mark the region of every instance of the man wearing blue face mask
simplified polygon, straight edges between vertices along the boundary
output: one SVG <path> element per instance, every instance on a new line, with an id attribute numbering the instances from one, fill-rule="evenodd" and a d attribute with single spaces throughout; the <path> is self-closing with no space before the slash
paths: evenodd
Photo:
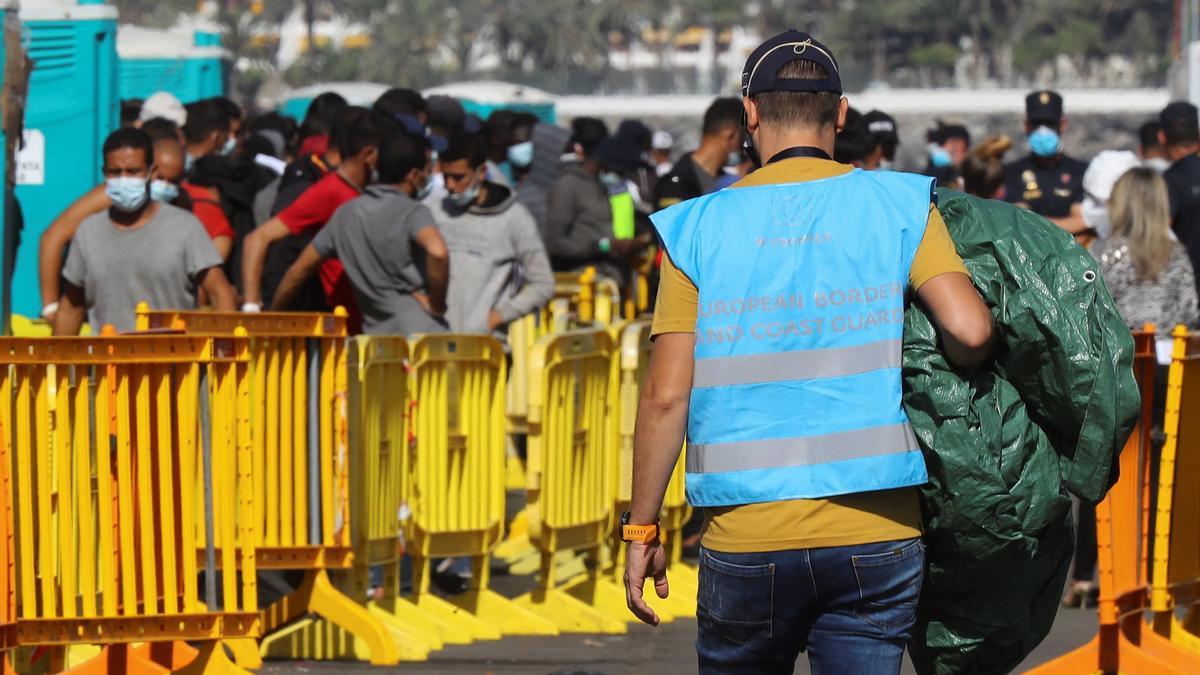
<path id="1" fill-rule="evenodd" d="M 150 179 L 155 173 L 151 140 L 143 131 L 125 128 L 109 135 L 103 146 L 105 190 L 112 207 L 84 219 L 75 234 L 62 274 L 65 283 L 55 316 L 54 335 L 76 335 L 86 317 L 96 330 L 107 323 L 122 331 L 133 330 L 136 304 L 144 301 L 157 310 L 194 309 L 198 289 L 203 288 L 216 310 L 235 310 L 235 293 L 220 267 L 222 260 L 202 225 L 191 213 L 151 198 Z"/>
<path id="2" fill-rule="evenodd" d="M 431 200 L 430 209 L 450 253 L 452 262 L 447 299 L 446 319 L 452 331 L 466 333 L 493 333 L 503 338 L 509 324 L 547 304 L 554 294 L 554 276 L 534 219 L 510 189 L 486 179 L 485 147 L 478 137 L 461 132 L 451 136 L 447 149 L 438 156 L 448 194 L 444 200 Z"/>
<path id="3" fill-rule="evenodd" d="M 1063 98 L 1054 91 L 1035 91 L 1026 98 L 1026 125 L 1030 154 L 1006 167 L 1004 199 L 1017 204 L 1044 216 L 1068 232 L 1077 235 L 1086 233 L 1088 229 L 1082 217 L 1082 205 L 1084 194 L 1082 183 L 1087 164 L 1064 154 L 1062 136 L 1067 127 L 1067 121 L 1063 114 Z"/>

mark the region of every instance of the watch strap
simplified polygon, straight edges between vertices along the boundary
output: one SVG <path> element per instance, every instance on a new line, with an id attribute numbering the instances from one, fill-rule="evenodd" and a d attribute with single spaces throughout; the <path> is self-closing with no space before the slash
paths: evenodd
<path id="1" fill-rule="evenodd" d="M 646 525 L 634 525 L 626 524 L 622 525 L 622 540 L 628 542 L 649 543 L 660 537 L 659 525 L 656 523 Z"/>

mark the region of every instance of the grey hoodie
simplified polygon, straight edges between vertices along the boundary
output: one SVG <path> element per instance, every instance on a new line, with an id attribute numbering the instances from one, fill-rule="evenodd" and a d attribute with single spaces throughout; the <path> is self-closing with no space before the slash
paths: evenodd
<path id="1" fill-rule="evenodd" d="M 464 210 L 445 200 L 437 200 L 428 204 L 450 253 L 450 273 L 446 319 L 452 331 L 459 333 L 488 333 L 488 314 L 495 308 L 506 324 L 535 311 L 551 299 L 554 292 L 554 280 L 548 259 L 533 218 L 516 200 L 511 190 L 493 183 L 486 183 L 487 199 L 483 205 L 474 204 Z"/>

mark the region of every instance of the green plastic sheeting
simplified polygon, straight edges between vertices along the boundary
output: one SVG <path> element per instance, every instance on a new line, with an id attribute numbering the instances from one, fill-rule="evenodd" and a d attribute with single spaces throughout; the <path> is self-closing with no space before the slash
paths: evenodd
<path id="1" fill-rule="evenodd" d="M 912 303 L 906 315 L 904 360 L 905 406 L 927 461 L 931 481 L 921 489 L 928 567 L 910 653 L 917 671 L 923 674 L 1001 673 L 1013 670 L 1051 630 L 1074 549 L 1069 492 L 1095 504 L 1116 480 L 1117 458 L 1140 411 L 1140 397 L 1132 370 L 1134 347 L 1132 338 L 1099 274 L 1097 263 L 1063 231 L 1041 217 L 1011 205 L 943 192 L 939 207 L 958 250 L 995 319 L 995 361 L 984 371 L 969 374 L 950 367 L 939 347 L 937 333 L 920 303 Z"/>

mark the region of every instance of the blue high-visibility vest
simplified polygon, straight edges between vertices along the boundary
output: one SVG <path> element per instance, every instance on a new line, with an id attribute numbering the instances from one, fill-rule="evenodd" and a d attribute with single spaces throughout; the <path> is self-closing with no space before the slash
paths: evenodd
<path id="1" fill-rule="evenodd" d="M 699 289 L 694 378 L 689 410 L 686 479 L 688 499 L 695 506 L 724 506 L 839 495 L 919 485 L 927 481 L 924 460 L 901 404 L 901 341 L 910 268 L 926 227 L 935 184 L 930 178 L 910 174 L 854 171 L 840 176 L 805 182 L 729 189 L 682 203 L 651 216 L 672 261 Z"/>

